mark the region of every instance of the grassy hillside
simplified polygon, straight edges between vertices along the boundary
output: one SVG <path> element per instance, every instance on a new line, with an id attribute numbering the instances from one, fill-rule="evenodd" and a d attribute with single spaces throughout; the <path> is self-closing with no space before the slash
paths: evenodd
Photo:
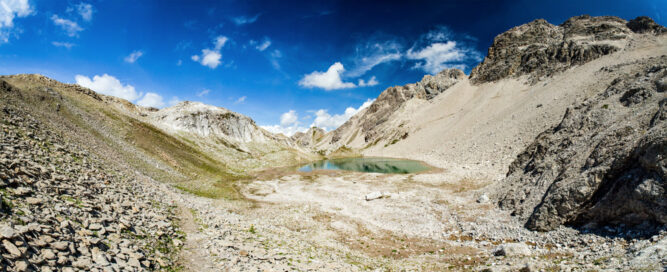
<path id="1" fill-rule="evenodd" d="M 281 166 L 297 162 L 304 154 L 285 146 L 267 148 L 256 144 L 249 153 L 238 149 L 234 144 L 219 138 L 213 143 L 187 135 L 171 135 L 141 120 L 142 115 L 147 109 L 139 108 L 124 100 L 104 96 L 75 85 L 65 84 L 37 75 L 0 76 L 0 80 L 8 82 L 9 88 L 1 93 L 0 107 L 7 103 L 30 110 L 36 119 L 49 121 L 43 123 L 51 125 L 52 132 L 67 140 L 86 148 L 89 152 L 116 167 L 123 168 L 129 172 L 138 171 L 157 180 L 170 183 L 179 188 L 196 194 L 215 198 L 222 197 L 230 199 L 240 198 L 234 184 L 247 176 L 249 172 L 271 166 Z"/>

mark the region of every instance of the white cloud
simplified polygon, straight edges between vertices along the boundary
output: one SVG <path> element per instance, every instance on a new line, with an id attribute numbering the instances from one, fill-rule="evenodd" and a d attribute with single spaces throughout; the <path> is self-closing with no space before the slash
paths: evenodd
<path id="1" fill-rule="evenodd" d="M 149 92 L 145 94 L 143 98 L 142 98 L 138 101 L 137 102 L 138 105 L 146 107 L 152 107 L 159 108 L 164 106 L 163 97 L 155 93 Z"/>
<path id="2" fill-rule="evenodd" d="M 311 73 L 306 75 L 299 81 L 299 85 L 303 87 L 311 88 L 315 87 L 324 89 L 328 91 L 329 90 L 352 88 L 356 87 L 355 83 L 348 82 L 343 82 L 341 78 L 341 74 L 345 71 L 344 66 L 339 62 L 332 64 L 326 72 L 315 71 Z"/>
<path id="3" fill-rule="evenodd" d="M 95 75 L 92 80 L 89 77 L 81 75 L 76 75 L 75 78 L 76 84 L 85 87 L 102 94 L 109 95 L 125 99 L 131 101 L 138 99 L 143 94 L 137 93 L 134 87 L 130 85 L 123 85 L 119 80 L 114 77 L 107 74 L 101 76 Z"/>
<path id="4" fill-rule="evenodd" d="M 261 51 L 267 50 L 266 49 L 271 45 L 271 41 L 268 39 L 267 38 L 264 42 L 254 47 L 258 50 Z"/>
<path id="5" fill-rule="evenodd" d="M 215 38 L 215 50 L 218 51 L 225 45 L 228 40 L 228 38 L 224 36 L 219 36 Z"/>
<path id="6" fill-rule="evenodd" d="M 57 47 L 64 47 L 68 49 L 69 49 L 75 45 L 72 43 L 67 42 L 63 42 L 53 41 L 52 44 L 53 45 Z"/>
<path id="7" fill-rule="evenodd" d="M 202 97 L 210 93 L 210 90 L 208 89 L 204 89 L 196 94 L 198 97 Z"/>
<path id="8" fill-rule="evenodd" d="M 54 24 L 60 27 L 66 32 L 68 36 L 72 37 L 76 36 L 79 32 L 83 30 L 83 28 L 73 21 L 59 17 L 59 16 L 54 14 L 51 18 Z"/>
<path id="9" fill-rule="evenodd" d="M 181 102 L 182 101 L 179 97 L 175 96 L 174 96 L 169 100 L 168 104 L 169 106 L 173 106 Z"/>
<path id="10" fill-rule="evenodd" d="M 359 79 L 358 82 L 358 86 L 363 87 L 370 86 L 374 86 L 379 84 L 379 82 L 377 81 L 375 76 L 373 76 L 367 81 L 362 80 L 364 79 Z"/>
<path id="11" fill-rule="evenodd" d="M 281 51 L 276 49 L 277 50 L 272 51 L 269 56 L 269 59 L 274 69 L 279 70 L 280 70 L 281 66 L 280 65 L 279 59 L 282 58 L 282 54 Z"/>
<path id="12" fill-rule="evenodd" d="M 337 114 L 333 115 L 329 114 L 327 110 L 321 109 L 315 112 L 316 117 L 311 126 L 319 127 L 327 131 L 335 129 L 346 122 L 350 118 L 356 114 L 360 111 L 366 108 L 371 105 L 374 101 L 374 99 L 369 99 L 358 108 L 350 107 L 346 108 L 345 112 L 341 114 Z"/>
<path id="13" fill-rule="evenodd" d="M 387 41 L 385 42 L 381 42 L 369 43 L 363 46 L 358 46 L 356 50 L 357 51 L 354 68 L 345 75 L 353 77 L 361 76 L 376 66 L 388 62 L 399 60 L 402 58 L 402 46 L 398 43 L 394 41 Z"/>
<path id="14" fill-rule="evenodd" d="M 470 46 L 466 45 L 465 40 L 470 40 L 471 36 L 463 35 L 461 42 L 453 39 L 454 35 L 450 30 L 445 27 L 440 27 L 435 30 L 429 32 L 421 36 L 418 40 L 405 54 L 406 58 L 412 60 L 418 61 L 412 68 L 419 69 L 431 74 L 436 74 L 445 69 L 452 68 L 466 69 L 469 63 L 481 60 L 482 55 Z"/>
<path id="15" fill-rule="evenodd" d="M 298 116 L 295 111 L 296 110 L 291 110 L 287 112 L 282 114 L 281 117 L 281 126 L 287 126 L 295 124 L 298 122 Z"/>
<path id="16" fill-rule="evenodd" d="M 242 96 L 238 98 L 234 103 L 235 104 L 237 104 L 244 103 L 247 97 L 248 96 Z"/>
<path id="17" fill-rule="evenodd" d="M 191 58 L 192 60 L 210 68 L 214 69 L 221 64 L 221 60 L 222 54 L 221 56 L 220 50 L 222 49 L 229 39 L 224 36 L 219 36 L 214 39 L 214 49 L 203 49 L 201 55 L 193 55 Z"/>
<path id="18" fill-rule="evenodd" d="M 273 133 L 281 133 L 290 136 L 297 132 L 305 132 L 308 128 L 300 126 L 299 117 L 295 110 L 290 110 L 281 115 L 281 121 L 279 125 L 261 126 L 263 128 Z"/>
<path id="19" fill-rule="evenodd" d="M 231 18 L 232 22 L 236 24 L 237 25 L 241 25 L 253 23 L 259 18 L 260 14 L 258 14 L 252 17 L 242 16 L 240 16 Z"/>
<path id="20" fill-rule="evenodd" d="M 28 0 L 0 0 L 0 44 L 5 43 L 9 41 L 9 37 L 13 34 L 11 30 L 14 26 L 14 19 L 31 15 L 33 11 Z"/>
<path id="21" fill-rule="evenodd" d="M 308 128 L 299 126 L 298 125 L 294 125 L 286 127 L 278 125 L 273 125 L 269 126 L 259 126 L 266 130 L 272 133 L 277 134 L 281 133 L 288 136 L 292 136 L 293 135 L 297 132 L 304 132 L 308 130 Z"/>
<path id="22" fill-rule="evenodd" d="M 85 3 L 82 2 L 77 5 L 76 4 L 76 9 L 77 13 L 81 16 L 83 20 L 87 21 L 91 21 L 92 19 L 93 11 L 93 7 L 91 4 Z"/>
<path id="23" fill-rule="evenodd" d="M 137 61 L 142 55 L 143 57 L 143 52 L 139 50 L 136 50 L 131 53 L 131 54 L 124 58 L 124 61 L 129 63 L 133 63 Z"/>

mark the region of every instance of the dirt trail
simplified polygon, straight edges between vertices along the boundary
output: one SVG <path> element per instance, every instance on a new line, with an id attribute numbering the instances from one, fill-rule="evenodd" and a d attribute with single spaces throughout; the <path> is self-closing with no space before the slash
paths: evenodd
<path id="1" fill-rule="evenodd" d="M 186 234 L 186 240 L 180 256 L 180 263 L 185 269 L 185 271 L 217 271 L 214 265 L 209 258 L 209 253 L 201 246 L 203 241 L 206 237 L 199 230 L 199 226 L 195 220 L 194 214 L 186 207 L 179 205 L 178 208 L 178 213 L 180 220 L 179 224 L 181 228 Z"/>

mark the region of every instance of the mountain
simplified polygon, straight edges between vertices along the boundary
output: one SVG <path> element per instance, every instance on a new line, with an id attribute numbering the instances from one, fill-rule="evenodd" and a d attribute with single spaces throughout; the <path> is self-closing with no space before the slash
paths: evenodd
<path id="1" fill-rule="evenodd" d="M 665 168 L 664 123 L 662 118 L 666 96 L 664 91 L 667 30 L 645 16 L 628 21 L 612 16 L 594 17 L 584 15 L 571 18 L 558 26 L 539 19 L 513 28 L 497 36 L 482 63 L 473 69 L 469 77 L 455 69 L 446 70 L 434 76 L 425 76 L 421 82 L 386 89 L 371 106 L 360 112 L 339 128 L 329 133 L 315 148 L 323 150 L 335 150 L 342 146 L 357 149 L 366 156 L 404 157 L 426 161 L 446 169 L 453 176 L 482 178 L 495 181 L 487 192 L 497 198 L 499 206 L 521 219 L 529 229 L 552 230 L 563 224 L 596 226 L 608 223 L 629 225 L 648 224 L 667 224 L 665 211 L 667 195 Z"/>
<path id="2" fill-rule="evenodd" d="M 61 269 L 178 270 L 180 263 L 193 270 L 277 268 L 281 270 L 366 270 L 374 266 L 392 270 L 479 270 L 498 265 L 500 270 L 659 269 L 665 266 L 667 210 L 667 29 L 645 16 L 628 21 L 615 17 L 574 16 L 558 26 L 539 19 L 498 34 L 483 61 L 468 75 L 457 69 L 447 69 L 413 84 L 386 88 L 372 104 L 329 133 L 316 127 L 289 137 L 271 133 L 257 126 L 251 118 L 223 108 L 187 101 L 164 109 L 143 107 L 72 84 L 64 84 L 40 75 L 0 76 L 0 268 L 19 271 Z M 327 157 L 362 155 L 422 160 L 438 169 L 405 175 L 364 174 L 349 172 L 295 173 L 292 166 Z"/>

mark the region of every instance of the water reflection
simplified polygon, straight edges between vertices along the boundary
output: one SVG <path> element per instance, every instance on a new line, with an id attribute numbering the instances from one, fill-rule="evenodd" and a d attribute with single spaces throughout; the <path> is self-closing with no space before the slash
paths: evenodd
<path id="1" fill-rule="evenodd" d="M 418 172 L 428 170 L 429 167 L 420 162 L 410 160 L 386 158 L 341 158 L 339 159 L 330 159 L 313 162 L 303 166 L 297 170 L 304 172 L 310 172 L 314 170 L 344 170 L 362 172 L 385 173 L 393 173 L 404 174 Z"/>

